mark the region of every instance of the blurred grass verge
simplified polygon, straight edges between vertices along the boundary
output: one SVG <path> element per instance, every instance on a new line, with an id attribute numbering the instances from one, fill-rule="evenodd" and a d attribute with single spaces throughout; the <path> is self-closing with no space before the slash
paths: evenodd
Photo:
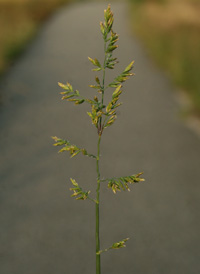
<path id="1" fill-rule="evenodd" d="M 154 59 L 167 73 L 176 85 L 184 92 L 188 94 L 193 106 L 190 112 L 200 116 L 200 15 L 200 0 L 130 0 L 131 4 L 131 23 L 134 30 L 144 43 L 149 53 Z"/>
<path id="2" fill-rule="evenodd" d="M 57 8 L 62 5 L 75 1 L 76 0 L 0 0 L 0 77 L 12 63 L 24 50 L 36 33 L 40 24 Z"/>

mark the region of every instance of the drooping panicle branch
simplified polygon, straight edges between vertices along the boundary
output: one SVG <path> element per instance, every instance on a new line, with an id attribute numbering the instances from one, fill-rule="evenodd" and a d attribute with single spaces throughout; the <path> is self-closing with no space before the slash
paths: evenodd
<path id="1" fill-rule="evenodd" d="M 81 151 L 83 155 L 93 158 L 96 158 L 96 156 L 92 154 L 89 154 L 86 149 L 82 148 L 79 148 L 75 145 L 71 144 L 68 140 L 64 140 L 59 138 L 55 136 L 51 138 L 55 141 L 54 147 L 55 146 L 63 146 L 59 151 L 59 152 L 63 152 L 68 151 L 70 152 L 71 158 L 77 155 L 78 155 Z"/>

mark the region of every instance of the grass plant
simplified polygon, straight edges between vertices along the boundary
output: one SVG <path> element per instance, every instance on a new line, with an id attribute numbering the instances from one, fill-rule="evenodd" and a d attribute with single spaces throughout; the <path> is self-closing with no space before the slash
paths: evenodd
<path id="1" fill-rule="evenodd" d="M 114 194 L 118 191 L 125 190 L 130 190 L 130 185 L 144 181 L 144 179 L 140 177 L 142 173 L 132 175 L 102 179 L 103 178 L 100 172 L 101 148 L 101 141 L 104 130 L 108 128 L 115 123 L 117 117 L 116 114 L 116 110 L 121 106 L 120 96 L 123 91 L 122 88 L 123 83 L 133 74 L 131 71 L 133 67 L 133 61 L 124 69 L 122 73 L 115 78 L 107 85 L 105 79 L 107 70 L 113 69 L 118 62 L 116 57 L 113 57 L 113 53 L 117 48 L 118 35 L 113 30 L 113 21 L 115 20 L 109 4 L 108 7 L 104 12 L 104 23 L 100 21 L 100 27 L 104 43 L 104 59 L 102 63 L 98 59 L 87 57 L 94 67 L 93 71 L 100 74 L 101 77 L 95 75 L 95 85 L 90 85 L 90 88 L 93 88 L 97 92 L 93 99 L 87 98 L 81 95 L 79 91 L 73 88 L 70 83 L 65 84 L 59 83 L 59 85 L 63 90 L 61 93 L 63 99 L 78 105 L 85 103 L 90 106 L 91 110 L 87 113 L 97 131 L 97 150 L 96 155 L 90 154 L 85 148 L 81 148 L 73 144 L 69 140 L 65 140 L 57 137 L 52 137 L 55 142 L 53 146 L 61 146 L 60 152 L 64 152 L 68 151 L 72 157 L 76 156 L 81 153 L 86 156 L 90 157 L 96 161 L 96 172 L 97 176 L 96 187 L 96 196 L 92 197 L 90 190 L 85 190 L 75 181 L 77 180 L 71 178 L 72 187 L 69 189 L 73 192 L 72 197 L 74 197 L 78 200 L 90 200 L 95 204 L 96 220 L 95 218 L 96 228 L 95 232 L 96 248 L 95 252 L 96 256 L 96 274 L 101 274 L 101 254 L 109 250 L 123 248 L 128 238 L 121 240 L 102 250 L 100 244 L 99 226 L 100 222 L 100 189 L 102 184 L 106 184 L 112 190 Z M 109 102 L 106 106 L 105 104 L 105 96 L 110 97 Z M 114 89 L 111 95 L 106 91 Z"/>

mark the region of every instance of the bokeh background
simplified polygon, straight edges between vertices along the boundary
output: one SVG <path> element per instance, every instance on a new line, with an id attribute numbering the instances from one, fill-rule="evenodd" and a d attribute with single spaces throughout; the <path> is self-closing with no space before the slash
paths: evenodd
<path id="1" fill-rule="evenodd" d="M 95 162 L 82 156 L 72 159 L 66 154 L 58 154 L 50 137 L 54 135 L 69 140 L 78 146 L 85 147 L 90 153 L 96 153 L 96 131 L 86 114 L 88 107 L 84 104 L 77 108 L 72 104 L 60 100 L 58 82 L 69 82 L 87 97 L 92 97 L 95 92 L 87 87 L 95 82 L 88 57 L 103 59 L 102 40 L 98 22 L 103 19 L 103 10 L 109 1 L 97 1 L 19 0 L 0 0 L 0 27 L 1 69 L 0 92 L 1 99 L 0 114 L 0 274 L 17 274 L 94 273 L 95 266 L 94 241 L 94 209 L 88 201 L 80 203 L 70 197 L 70 177 L 75 178 L 80 185 L 94 194 L 96 178 Z M 198 135 L 187 127 L 180 117 L 194 116 L 198 121 L 199 113 L 199 1 L 174 0 L 158 1 L 134 1 L 112 3 L 115 18 L 114 29 L 120 35 L 119 45 L 116 54 L 120 62 L 115 71 L 110 71 L 110 78 L 119 73 L 133 58 L 135 62 L 134 72 L 137 75 L 124 85 L 125 91 L 122 97 L 123 104 L 117 114 L 118 118 L 115 124 L 106 131 L 102 143 L 102 173 L 104 177 L 119 176 L 144 171 L 145 183 L 134 185 L 132 191 L 113 194 L 106 186 L 102 187 L 101 225 L 102 247 L 127 237 L 131 238 L 126 248 L 115 252 L 109 252 L 102 256 L 103 273 L 152 274 L 199 274 L 200 232 L 199 206 L 200 180 L 199 164 L 200 156 L 200 140 Z M 181 111 L 174 97 L 178 92 L 185 101 L 188 108 Z"/>
<path id="2" fill-rule="evenodd" d="M 154 61 L 164 70 L 166 74 L 181 91 L 187 101 L 192 100 L 192 107 L 189 102 L 184 114 L 189 112 L 199 116 L 200 110 L 200 83 L 199 79 L 200 69 L 200 8 L 200 0 L 128 0 L 130 7 L 129 12 L 130 26 L 132 30 L 143 42 L 147 51 Z M 24 51 L 28 44 L 35 36 L 41 24 L 57 9 L 63 5 L 67 5 L 79 1 L 77 0 L 0 0 L 0 76 L 11 65 L 13 61 Z M 83 3 L 86 0 L 78 0 Z"/>

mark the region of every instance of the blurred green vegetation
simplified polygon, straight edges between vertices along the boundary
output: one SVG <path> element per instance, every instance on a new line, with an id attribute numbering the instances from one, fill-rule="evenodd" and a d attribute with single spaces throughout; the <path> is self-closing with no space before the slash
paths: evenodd
<path id="1" fill-rule="evenodd" d="M 179 88 L 188 93 L 193 102 L 193 111 L 200 115 L 200 15 L 200 0 L 131 0 L 131 22 L 134 30 L 144 43 L 149 53 L 154 59 L 166 72 L 173 81 Z"/>
<path id="2" fill-rule="evenodd" d="M 150 54 L 156 61 L 159 65 L 163 67 L 177 86 L 188 92 L 194 103 L 194 110 L 200 113 L 200 26 L 200 0 L 129 0 L 131 4 L 131 23 L 134 30 L 144 43 Z M 0 0 L 0 75 L 4 72 L 26 47 L 28 43 L 35 35 L 39 26 L 53 11 L 60 6 L 78 0 Z"/>
<path id="3" fill-rule="evenodd" d="M 34 36 L 39 26 L 55 9 L 64 4 L 66 4 L 76 0 L 0 0 L 0 75 L 7 69 L 16 57 L 25 49 L 27 44 Z"/>

